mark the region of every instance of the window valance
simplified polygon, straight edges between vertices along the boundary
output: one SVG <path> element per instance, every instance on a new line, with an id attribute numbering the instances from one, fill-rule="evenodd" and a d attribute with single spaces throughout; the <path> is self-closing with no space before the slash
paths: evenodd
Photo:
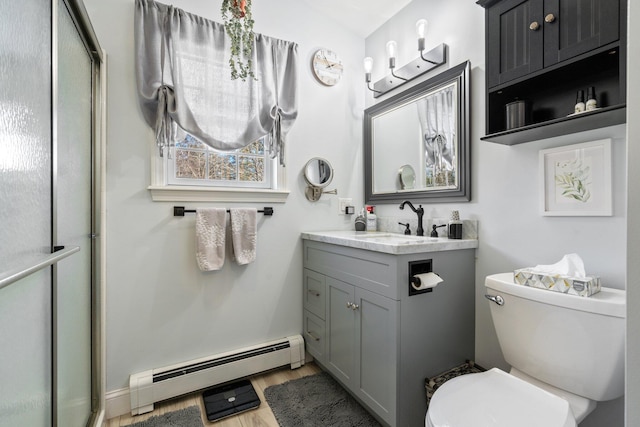
<path id="1" fill-rule="evenodd" d="M 297 44 L 256 33 L 252 60 L 256 79 L 249 78 L 245 81 L 231 79 L 229 66 L 230 40 L 225 32 L 224 25 L 152 0 L 136 0 L 135 11 L 136 76 L 139 100 L 145 120 L 155 131 L 160 154 L 186 131 L 215 149 L 230 150 L 241 148 L 267 135 L 272 157 L 278 156 L 283 165 L 285 138 L 297 116 Z"/>

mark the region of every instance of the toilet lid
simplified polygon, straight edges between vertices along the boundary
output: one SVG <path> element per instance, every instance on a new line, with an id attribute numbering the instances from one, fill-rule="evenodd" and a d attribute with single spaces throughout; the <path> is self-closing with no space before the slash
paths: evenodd
<path id="1" fill-rule="evenodd" d="M 427 425 L 454 427 L 541 427 L 576 427 L 576 423 L 567 401 L 496 368 L 484 372 L 459 376 L 444 383 L 434 394 L 430 402 L 427 414 Z"/>

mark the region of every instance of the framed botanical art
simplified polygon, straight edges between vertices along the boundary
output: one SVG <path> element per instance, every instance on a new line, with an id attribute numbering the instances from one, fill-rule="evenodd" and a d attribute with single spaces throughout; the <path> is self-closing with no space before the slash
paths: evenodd
<path id="1" fill-rule="evenodd" d="M 611 138 L 539 151 L 541 211 L 544 216 L 612 216 L 611 147 Z"/>

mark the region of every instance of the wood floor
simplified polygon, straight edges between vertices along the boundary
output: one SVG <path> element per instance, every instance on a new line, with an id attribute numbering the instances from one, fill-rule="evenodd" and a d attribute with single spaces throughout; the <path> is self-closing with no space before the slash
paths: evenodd
<path id="1" fill-rule="evenodd" d="M 153 412 L 133 417 L 129 415 L 123 415 L 106 421 L 102 426 L 107 427 L 118 427 L 125 426 L 148 419 L 152 416 L 158 415 L 196 405 L 200 407 L 202 421 L 205 426 L 228 427 L 279 427 L 275 418 L 264 397 L 264 391 L 267 387 L 320 372 L 320 368 L 313 363 L 308 363 L 300 368 L 292 370 L 287 367 L 250 378 L 261 401 L 260 407 L 240 414 L 236 416 L 226 418 L 216 422 L 212 423 L 207 420 L 200 391 L 168 401 L 156 404 Z"/>

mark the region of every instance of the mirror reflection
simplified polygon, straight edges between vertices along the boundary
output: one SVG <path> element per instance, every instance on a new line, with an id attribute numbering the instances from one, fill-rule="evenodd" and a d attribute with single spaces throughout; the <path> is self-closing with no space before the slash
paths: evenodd
<path id="1" fill-rule="evenodd" d="M 367 202 L 395 202 L 410 197 L 426 201 L 468 201 L 470 188 L 468 165 L 468 85 L 469 63 L 465 62 L 376 105 L 365 110 L 365 178 Z M 410 184 L 412 174 L 414 182 Z"/>
<path id="2" fill-rule="evenodd" d="M 399 169 L 398 174 L 399 181 L 401 190 L 409 190 L 414 188 L 415 182 L 415 171 L 411 165 L 404 165 Z"/>
<path id="3" fill-rule="evenodd" d="M 310 185 L 317 187 L 325 187 L 333 180 L 333 171 L 329 162 L 324 159 L 315 157 L 307 162 L 304 172 L 305 178 Z"/>
<path id="4" fill-rule="evenodd" d="M 317 201 L 321 198 L 322 194 L 333 194 L 337 195 L 337 189 L 326 191 L 323 189 L 332 181 L 334 172 L 332 166 L 327 160 L 317 157 L 308 161 L 304 169 L 304 177 L 308 184 L 304 194 L 309 201 Z"/>

